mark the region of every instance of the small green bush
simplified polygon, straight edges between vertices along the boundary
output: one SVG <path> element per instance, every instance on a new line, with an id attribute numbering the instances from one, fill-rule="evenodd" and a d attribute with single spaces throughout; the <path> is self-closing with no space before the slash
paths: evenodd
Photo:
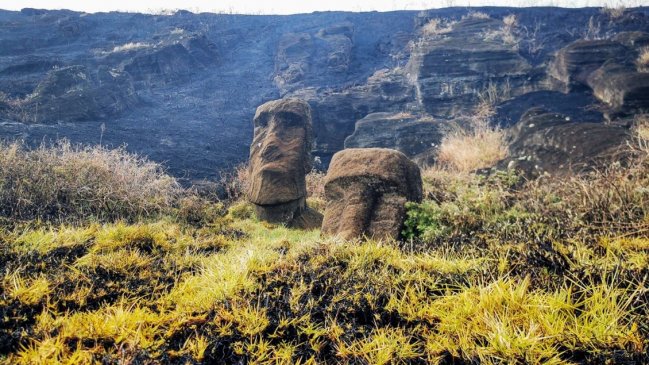
<path id="1" fill-rule="evenodd" d="M 405 222 L 403 234 L 404 238 L 409 239 L 419 237 L 427 241 L 433 241 L 444 236 L 469 234 L 490 229 L 508 229 L 530 216 L 514 204 L 512 197 L 514 189 L 521 181 L 520 176 L 513 171 L 505 172 L 496 172 L 489 176 L 484 176 L 473 174 L 462 174 L 448 173 L 443 170 L 428 170 L 423 173 L 427 199 L 420 204 L 412 203 L 407 203 L 407 218 Z"/>
<path id="2" fill-rule="evenodd" d="M 408 203 L 403 236 L 407 239 L 417 238 L 429 242 L 463 236 L 485 235 L 499 239 L 513 238 L 530 241 L 545 241 L 599 231 L 609 234 L 634 234 L 649 230 L 649 191 L 646 187 L 649 183 L 649 154 L 643 139 L 638 136 L 639 146 L 635 146 L 634 157 L 626 163 L 617 162 L 588 174 L 555 177 L 547 176 L 531 181 L 525 181 L 515 172 L 496 172 L 484 177 L 473 173 L 459 173 L 438 168 L 433 168 L 423 171 L 425 199 L 421 204 Z"/>
<path id="3" fill-rule="evenodd" d="M 443 235 L 449 229 L 442 224 L 442 211 L 437 203 L 430 201 L 426 201 L 420 204 L 411 202 L 406 203 L 407 217 L 404 223 L 404 229 L 402 233 L 403 238 L 410 240 L 420 237 L 426 240 L 432 240 Z"/>
<path id="4" fill-rule="evenodd" d="M 244 200 L 241 200 L 229 206 L 228 213 L 232 218 L 237 219 L 246 219 L 253 218 L 255 214 L 254 212 L 254 208 L 251 203 Z"/>

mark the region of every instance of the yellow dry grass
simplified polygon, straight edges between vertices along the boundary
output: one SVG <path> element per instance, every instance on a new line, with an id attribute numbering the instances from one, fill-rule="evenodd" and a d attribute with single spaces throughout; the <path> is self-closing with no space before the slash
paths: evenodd
<path id="1" fill-rule="evenodd" d="M 460 172 L 468 172 L 483 168 L 490 167 L 507 156 L 508 152 L 504 133 L 500 128 L 490 126 L 483 118 L 473 118 L 471 125 L 467 128 L 457 130 L 444 137 L 438 151 L 437 160 L 437 164 L 448 169 Z"/>

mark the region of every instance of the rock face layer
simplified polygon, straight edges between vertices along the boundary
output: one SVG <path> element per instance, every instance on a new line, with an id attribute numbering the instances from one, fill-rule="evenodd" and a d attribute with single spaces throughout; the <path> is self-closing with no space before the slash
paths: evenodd
<path id="1" fill-rule="evenodd" d="M 314 228 L 319 227 L 322 217 L 306 206 L 306 188 L 305 175 L 311 170 L 312 164 L 311 152 L 313 144 L 311 113 L 309 105 L 297 99 L 283 99 L 266 103 L 258 108 L 254 120 L 254 136 L 250 151 L 250 186 L 247 197 L 255 206 L 258 218 L 269 222 L 285 224 L 292 227 L 303 228 Z"/>
<path id="2" fill-rule="evenodd" d="M 396 114 L 404 110 L 412 109 L 412 104 L 415 100 L 413 87 L 407 83 L 402 71 L 389 71 L 384 69 L 376 72 L 367 79 L 364 84 L 337 91 L 332 90 L 322 91 L 313 88 L 301 89 L 290 94 L 308 101 L 312 108 L 314 128 L 317 142 L 316 150 L 319 155 L 326 158 L 343 149 L 345 138 L 354 132 L 355 123 L 370 113 L 379 112 L 390 112 Z"/>
<path id="3" fill-rule="evenodd" d="M 16 100 L 6 112 L 14 118 L 24 123 L 80 122 L 92 119 L 115 117 L 136 105 L 139 101 L 128 73 L 114 71 L 110 71 L 105 67 L 100 67 L 94 72 L 83 66 L 76 65 L 60 68 L 54 68 L 48 72 L 43 80 L 39 83 L 31 94 L 21 99 Z"/>
<path id="4" fill-rule="evenodd" d="M 639 55 L 644 52 L 649 41 L 649 33 L 641 32 L 622 32 L 607 40 L 578 40 L 559 50 L 547 73 L 550 77 L 560 81 L 560 89 L 565 92 L 583 89 L 593 94 L 603 105 L 600 109 L 605 110 L 607 118 L 611 120 L 621 115 L 627 115 L 635 113 L 641 113 L 649 108 L 649 74 L 638 64 Z"/>
<path id="5" fill-rule="evenodd" d="M 337 152 L 332 159 L 325 181 L 325 194 L 328 201 L 321 231 L 325 234 L 337 235 L 345 239 L 351 239 L 365 236 L 375 239 L 395 239 L 399 237 L 405 217 L 405 203 L 409 201 L 422 201 L 422 182 L 419 168 L 403 154 L 395 150 L 378 148 L 354 148 Z"/>
<path id="6" fill-rule="evenodd" d="M 527 111 L 522 117 L 520 122 L 508 131 L 510 142 L 509 148 L 510 156 L 507 161 L 500 163 L 511 168 L 518 168 L 524 171 L 529 177 L 546 172 L 557 174 L 572 172 L 578 172 L 608 161 L 615 160 L 620 149 L 630 137 L 629 131 L 619 126 L 597 123 L 579 122 L 557 113 L 551 113 L 539 108 L 534 108 Z"/>
<path id="7" fill-rule="evenodd" d="M 79 144 L 127 145 L 128 150 L 164 163 L 175 176 L 191 180 L 218 178 L 219 172 L 246 161 L 253 132 L 250 122 L 259 104 L 285 97 L 300 98 L 311 105 L 315 155 L 325 168 L 333 155 L 345 147 L 345 140 L 352 135 L 347 146 L 395 148 L 420 161 L 418 149 L 438 141 L 437 128 L 423 120 L 457 121 L 477 111 L 486 100 L 499 111 L 493 122 L 505 127 L 516 124 L 525 110 L 538 105 L 582 121 L 608 120 L 613 123 L 647 109 L 646 70 L 640 56 L 649 45 L 649 8 L 629 8 L 614 22 L 597 8 L 570 9 L 552 8 L 457 8 L 370 13 L 324 12 L 286 16 L 247 16 L 180 11 L 172 15 L 100 13 L 26 9 L 20 12 L 0 11 L 0 139 L 21 139 L 32 146 L 62 137 Z M 387 123 L 368 129 L 372 113 L 413 114 L 418 119 L 395 128 Z M 618 73 L 608 63 L 634 68 Z M 436 151 L 428 149 L 426 160 L 434 159 Z M 384 138 L 394 131 L 395 139 Z"/>
<path id="8" fill-rule="evenodd" d="M 406 113 L 373 113 L 356 122 L 354 133 L 345 139 L 345 148 L 389 148 L 397 150 L 403 153 L 409 158 L 417 160 L 439 144 L 443 138 L 451 129 L 452 123 L 445 121 L 440 121 L 429 118 L 422 118 Z"/>
<path id="9" fill-rule="evenodd" d="M 529 81 L 532 67 L 517 51 L 514 45 L 506 43 L 497 37 L 489 38 L 483 34 L 491 32 L 496 35 L 502 25 L 501 21 L 490 18 L 467 18 L 453 25 L 447 32 L 431 37 L 424 37 L 416 45 L 411 55 L 407 68 L 410 80 L 416 87 L 418 101 L 429 114 L 439 117 L 453 117 L 463 110 L 471 110 L 478 101 L 479 93 L 492 86 L 500 90 L 509 89 L 508 93 L 519 93 L 524 89 L 531 89 L 533 85 Z"/>
<path id="10" fill-rule="evenodd" d="M 634 67 L 607 63 L 591 74 L 588 79 L 588 84 L 592 89 L 595 96 L 616 112 L 631 114 L 635 112 L 642 112 L 649 109 L 649 73 L 643 72 L 637 72 Z"/>
<path id="11" fill-rule="evenodd" d="M 628 55 L 628 49 L 620 43 L 609 40 L 579 40 L 558 51 L 556 56 L 549 69 L 549 75 L 563 83 L 564 91 L 568 92 L 575 87 L 584 86 L 589 75 L 601 66 L 608 61 L 622 62 Z"/>

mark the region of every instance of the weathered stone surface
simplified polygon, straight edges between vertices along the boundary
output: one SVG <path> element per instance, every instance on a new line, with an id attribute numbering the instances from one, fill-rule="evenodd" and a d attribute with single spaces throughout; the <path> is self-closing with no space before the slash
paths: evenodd
<path id="1" fill-rule="evenodd" d="M 322 59 L 326 61 L 327 69 L 332 72 L 339 73 L 345 72 L 349 69 L 351 61 L 351 55 L 353 44 L 354 24 L 350 22 L 344 22 L 324 28 L 318 32 L 317 37 L 325 43 L 324 51 L 325 55 Z"/>
<path id="2" fill-rule="evenodd" d="M 415 109 L 414 88 L 406 81 L 405 77 L 401 71 L 379 70 L 367 79 L 365 84 L 357 86 L 341 91 L 320 91 L 313 88 L 299 90 L 289 95 L 306 100 L 311 105 L 313 113 L 313 122 L 316 139 L 315 152 L 327 162 L 334 153 L 343 149 L 345 139 L 354 132 L 356 122 L 370 113 L 385 112 L 398 113 L 405 110 Z"/>
<path id="3" fill-rule="evenodd" d="M 346 149 L 335 154 L 325 178 L 325 194 L 328 201 L 321 231 L 326 234 L 337 235 L 345 239 L 359 238 L 364 236 L 375 239 L 398 239 L 405 217 L 405 202 L 410 201 L 422 201 L 422 183 L 419 168 L 403 154 L 395 150 L 376 148 L 363 148 L 361 149 Z"/>
<path id="4" fill-rule="evenodd" d="M 534 90 L 535 86 L 532 74 L 532 67 L 524 58 L 519 55 L 514 45 L 508 44 L 496 38 L 490 39 L 484 35 L 490 32 L 497 32 L 503 25 L 502 21 L 490 18 L 483 19 L 467 18 L 453 25 L 451 30 L 437 37 L 421 38 L 412 52 L 407 67 L 409 79 L 415 85 L 418 101 L 425 111 L 434 116 L 450 118 L 470 111 L 475 108 L 479 100 L 479 94 L 491 86 L 514 95 Z"/>
<path id="5" fill-rule="evenodd" d="M 93 75 L 85 66 L 77 65 L 50 70 L 32 93 L 13 102 L 7 113 L 25 123 L 54 123 L 64 121 L 73 121 L 77 122 L 100 119 L 118 115 L 138 103 L 138 99 L 129 75 L 122 72 L 112 72 L 101 66 Z"/>
<path id="6" fill-rule="evenodd" d="M 28 9 L 18 12 L 0 10 L 0 92 L 0 129 L 0 138 L 20 138 L 32 145 L 63 136 L 75 143 L 93 144 L 99 142 L 111 146 L 127 144 L 129 149 L 166 164 L 173 175 L 191 180 L 218 178 L 220 172 L 247 160 L 253 130 L 250 122 L 260 104 L 283 97 L 299 97 L 311 105 L 315 139 L 314 154 L 322 159 L 324 168 L 333 154 L 343 148 L 345 139 L 355 131 L 355 122 L 374 112 L 425 114 L 457 120 L 459 114 L 471 114 L 479 99 L 476 94 L 493 85 L 510 110 L 504 125 L 514 124 L 526 108 L 543 104 L 555 111 L 588 120 L 605 105 L 597 99 L 593 108 L 584 109 L 592 93 L 589 87 L 580 84 L 566 99 L 534 91 L 566 89 L 562 82 L 547 76 L 547 68 L 556 52 L 585 36 L 591 17 L 601 32 L 590 36 L 607 37 L 624 46 L 631 64 L 636 59 L 638 50 L 645 46 L 649 11 L 645 8 L 627 9 L 623 17 L 612 21 L 598 9 L 524 8 L 456 8 L 413 11 L 356 13 L 346 12 L 324 12 L 286 16 L 245 16 L 233 14 L 193 14 L 183 10 L 171 15 L 112 13 L 83 14 L 78 12 Z M 83 98 L 71 93 L 66 98 L 38 96 L 39 103 L 21 104 L 55 69 L 77 65 L 84 66 L 92 81 L 88 84 L 78 81 Z M 430 38 L 421 28 L 432 20 L 458 21 L 449 31 Z M 496 35 L 503 29 L 503 16 L 515 15 L 516 23 L 508 43 Z M 118 79 L 100 85 L 98 69 Z M 119 90 L 111 88 L 123 80 L 130 80 Z M 470 10 L 489 15 L 468 16 Z M 53 105 L 54 114 L 42 112 Z M 408 77 L 412 65 L 417 72 Z M 509 104 L 505 99 L 521 97 Z"/>
<path id="7" fill-rule="evenodd" d="M 508 131 L 510 141 L 509 150 L 510 155 L 506 160 L 499 163 L 499 167 L 521 167 L 529 177 L 546 172 L 553 174 L 561 174 L 586 170 L 602 163 L 613 161 L 620 157 L 618 153 L 630 137 L 628 129 L 619 126 L 600 123 L 579 122 L 557 113 L 549 113 L 539 108 L 534 108 L 527 111 L 523 116 L 520 122 Z"/>
<path id="8" fill-rule="evenodd" d="M 403 113 L 373 113 L 356 122 L 355 132 L 345 140 L 345 148 L 388 148 L 398 150 L 411 159 L 416 159 L 439 145 L 442 139 L 452 129 L 452 123 L 445 121 L 441 121 L 426 117 L 422 118 L 411 114 Z M 427 159 L 428 164 L 432 162 Z"/>
<path id="9" fill-rule="evenodd" d="M 584 87 L 590 74 L 608 61 L 619 62 L 624 62 L 625 58 L 629 58 L 629 49 L 622 44 L 611 40 L 579 40 L 565 47 L 558 51 L 554 60 L 550 66 L 548 72 L 550 76 L 560 81 L 563 85 L 563 91 L 568 92 L 577 87 Z"/>
<path id="10" fill-rule="evenodd" d="M 217 59 L 216 46 L 204 36 L 188 36 L 181 39 L 169 39 L 160 44 L 146 46 L 126 53 L 133 53 L 127 56 L 120 68 L 132 75 L 135 80 L 149 83 L 176 82 L 184 79 L 198 70 L 214 63 Z M 125 57 L 125 55 L 109 55 L 115 58 Z"/>
<path id="11" fill-rule="evenodd" d="M 649 46 L 649 33 L 645 32 L 637 31 L 632 31 L 630 32 L 621 32 L 615 35 L 612 40 L 620 43 L 630 48 L 638 49 Z"/>
<path id="12" fill-rule="evenodd" d="M 274 81 L 280 91 L 280 95 L 284 95 L 289 92 L 310 85 L 316 80 L 329 79 L 334 82 L 343 77 L 350 67 L 353 42 L 354 24 L 347 22 L 342 22 L 321 29 L 314 34 L 304 32 L 300 33 L 285 33 L 280 39 L 275 60 L 275 72 Z"/>
<path id="13" fill-rule="evenodd" d="M 609 62 L 604 65 L 590 75 L 587 80 L 588 84 L 592 89 L 595 96 L 605 103 L 611 108 L 613 112 L 629 113 L 640 112 L 649 110 L 649 73 L 637 72 L 634 66 L 630 66 L 620 65 Z"/>
<path id="14" fill-rule="evenodd" d="M 274 78 L 275 84 L 281 89 L 288 90 L 289 88 L 298 86 L 304 78 L 310 67 L 309 60 L 313 52 L 313 40 L 310 34 L 306 33 L 287 33 L 282 36 L 279 43 L 275 64 L 275 71 L 276 75 Z"/>
<path id="15" fill-rule="evenodd" d="M 311 169 L 312 164 L 311 153 L 313 142 L 310 107 L 307 103 L 297 99 L 282 99 L 263 104 L 257 110 L 254 120 L 254 136 L 250 150 L 250 186 L 247 197 L 255 206 L 257 214 L 260 219 L 274 223 L 280 223 L 299 228 L 315 228 L 320 226 L 321 217 L 306 206 L 306 189 L 305 176 Z"/>
<path id="16" fill-rule="evenodd" d="M 519 96 L 504 102 L 497 106 L 494 119 L 503 127 L 510 127 L 518 122 L 526 111 L 532 108 L 538 107 L 543 109 L 550 113 L 560 114 L 574 120 L 593 122 L 604 122 L 604 116 L 597 106 L 599 106 L 599 101 L 590 93 L 570 93 L 566 94 L 556 91 L 538 91 Z"/>

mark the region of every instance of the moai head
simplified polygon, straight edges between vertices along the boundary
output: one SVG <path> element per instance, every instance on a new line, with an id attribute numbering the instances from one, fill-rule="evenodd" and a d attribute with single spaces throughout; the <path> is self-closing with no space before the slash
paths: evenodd
<path id="1" fill-rule="evenodd" d="M 398 238 L 405 218 L 405 202 L 410 201 L 422 201 L 422 185 L 419 168 L 403 154 L 395 150 L 375 148 L 362 148 L 360 149 L 349 149 L 338 152 L 332 159 L 325 182 L 325 193 L 328 201 L 322 228 L 323 233 L 339 235 L 346 240 L 365 236 L 377 239 Z"/>
<path id="2" fill-rule="evenodd" d="M 306 187 L 305 176 L 311 170 L 312 162 L 311 151 L 313 143 L 311 115 L 310 107 L 306 102 L 296 99 L 283 99 L 266 103 L 259 107 L 254 118 L 254 135 L 250 150 L 250 177 L 251 181 L 248 193 L 248 198 L 256 207 L 259 218 L 276 223 L 286 223 L 290 225 L 306 208 Z"/>

